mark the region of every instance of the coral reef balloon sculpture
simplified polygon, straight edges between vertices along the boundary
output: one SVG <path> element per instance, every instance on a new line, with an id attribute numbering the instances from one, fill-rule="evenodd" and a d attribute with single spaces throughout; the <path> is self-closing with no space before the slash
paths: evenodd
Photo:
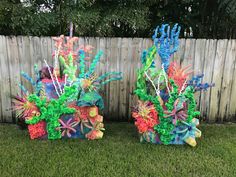
<path id="1" fill-rule="evenodd" d="M 103 133 L 104 127 L 103 122 L 103 118 L 98 112 L 104 108 L 103 100 L 99 92 L 101 87 L 111 81 L 120 80 L 122 77 L 120 72 L 110 72 L 99 76 L 95 73 L 95 69 L 103 53 L 102 50 L 98 52 L 92 60 L 91 57 L 93 47 L 89 45 L 86 46 L 82 45 L 75 49 L 74 43 L 79 39 L 76 37 L 65 37 L 62 35 L 59 37 L 54 37 L 55 45 L 55 50 L 53 54 L 54 62 L 54 66 L 49 66 L 46 60 L 44 60 L 46 66 L 39 70 L 37 65 L 34 66 L 35 79 L 31 78 L 27 73 L 23 72 L 21 74 L 24 78 L 30 82 L 33 87 L 33 93 L 30 93 L 23 85 L 19 84 L 22 92 L 15 96 L 13 102 L 16 113 L 16 117 L 20 120 L 28 124 L 28 128 L 31 139 L 46 138 L 53 140 L 63 138 L 99 139 L 103 137 Z M 86 67 L 86 62 L 90 62 L 91 60 L 90 67 Z"/>
<path id="2" fill-rule="evenodd" d="M 170 62 L 171 56 L 178 50 L 180 27 L 176 23 L 171 30 L 169 25 L 164 24 L 160 27 L 157 27 L 152 38 L 154 42 L 153 46 L 148 51 L 144 51 L 141 58 L 142 66 L 138 71 L 137 81 L 135 93 L 139 97 L 139 102 L 132 112 L 132 116 L 135 120 L 135 124 L 140 134 L 140 142 L 147 142 L 157 144 L 184 144 L 186 143 L 194 147 L 197 144 L 195 139 L 201 136 L 201 132 L 197 127 L 200 121 L 196 118 L 200 115 L 200 111 L 196 111 L 196 102 L 194 98 L 194 94 L 196 91 L 207 90 L 207 88 L 214 86 L 214 84 L 202 83 L 201 80 L 203 76 L 202 74 L 189 79 L 191 73 L 190 66 L 182 68 L 180 65 L 174 62 Z M 154 65 L 157 53 L 159 54 L 161 61 L 161 69 Z"/>

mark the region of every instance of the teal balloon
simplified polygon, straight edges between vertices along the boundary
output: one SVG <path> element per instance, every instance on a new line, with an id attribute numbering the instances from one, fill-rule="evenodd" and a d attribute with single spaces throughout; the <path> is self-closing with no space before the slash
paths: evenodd
<path id="1" fill-rule="evenodd" d="M 104 107 L 104 103 L 102 98 L 100 94 L 99 94 L 95 91 L 91 91 L 93 92 L 81 93 L 79 100 L 77 101 L 77 105 L 80 106 L 97 106 L 99 109 L 103 109 Z"/>

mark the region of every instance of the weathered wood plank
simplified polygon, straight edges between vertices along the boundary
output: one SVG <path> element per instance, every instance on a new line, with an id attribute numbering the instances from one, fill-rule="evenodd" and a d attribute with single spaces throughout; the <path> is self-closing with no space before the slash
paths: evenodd
<path id="1" fill-rule="evenodd" d="M 112 63 L 111 57 L 111 53 L 110 49 L 111 43 L 111 38 L 106 38 L 105 47 L 105 66 L 104 68 L 105 72 L 108 72 L 110 67 L 111 61 Z M 105 93 L 104 99 L 105 107 L 104 111 L 104 115 L 109 119 L 111 119 L 111 115 L 109 114 L 110 100 L 110 83 L 109 83 L 105 85 L 104 90 L 104 95 Z"/>
<path id="2" fill-rule="evenodd" d="M 235 56 L 236 50 L 236 40 L 233 40 L 234 44 L 233 52 L 232 61 L 234 58 L 234 61 L 232 65 L 233 65 L 233 68 L 231 69 L 232 73 L 231 71 L 232 76 L 230 92 L 229 108 L 229 112 L 228 115 L 229 116 L 231 120 L 235 121 L 236 119 L 236 81 L 235 77 L 236 73 L 236 54 Z"/>
<path id="3" fill-rule="evenodd" d="M 30 45 L 30 41 L 29 37 L 25 37 L 21 36 L 17 38 L 17 42 L 19 47 L 18 50 L 19 54 L 20 68 L 21 72 L 23 71 L 28 74 L 31 75 L 31 66 L 32 68 L 31 62 Z M 32 90 L 32 86 L 25 78 L 21 77 L 21 83 L 30 93 Z"/>
<path id="4" fill-rule="evenodd" d="M 119 112 L 120 102 L 119 102 L 120 100 L 119 99 L 121 90 L 120 87 L 120 79 L 119 81 L 115 81 L 116 83 L 116 88 L 117 92 L 115 93 L 113 93 L 115 97 L 116 101 L 117 99 L 117 104 L 115 112 L 117 119 L 118 120 L 122 120 L 122 121 L 126 120 L 121 118 L 123 117 L 119 117 Z M 117 51 L 116 64 L 116 68 L 115 68 L 111 71 L 116 72 L 120 72 L 120 68 L 121 52 L 121 43 L 122 39 L 121 38 L 117 38 L 118 42 L 117 43 L 116 49 Z"/>
<path id="5" fill-rule="evenodd" d="M 52 60 L 54 63 L 54 59 L 52 58 L 51 43 L 51 38 L 46 37 L 42 37 L 41 36 L 40 41 L 39 45 L 41 45 L 37 47 L 39 47 L 38 50 L 40 50 L 39 57 L 40 55 L 40 61 L 39 61 L 36 63 L 34 64 L 37 64 L 39 69 L 43 67 L 44 66 L 45 66 L 44 60 L 46 60 L 51 66 L 52 64 Z M 48 45 L 49 42 L 49 47 Z"/>
<path id="6" fill-rule="evenodd" d="M 55 43 L 53 39 L 48 37 L 46 40 L 47 42 L 47 57 L 46 59 L 49 65 L 54 66 L 55 62 L 54 57 L 53 59 L 53 54 L 55 50 Z M 46 66 L 44 62 L 43 60 L 43 65 Z"/>
<path id="7" fill-rule="evenodd" d="M 135 63 L 131 61 L 135 60 L 134 59 L 134 53 L 136 52 L 135 49 L 134 44 L 135 46 L 135 39 L 132 38 L 132 41 L 131 38 L 128 42 L 128 49 L 127 62 L 125 66 L 127 67 L 126 72 L 125 70 L 126 74 L 125 81 L 126 82 L 125 86 L 126 102 L 125 110 L 126 118 L 130 119 L 131 115 L 131 112 L 128 112 L 132 109 L 130 109 L 131 105 L 129 97 L 130 93 L 131 79 L 131 70 L 134 70 L 135 66 Z"/>
<path id="8" fill-rule="evenodd" d="M 91 38 L 87 37 L 84 37 L 84 45 L 87 46 L 85 45 L 90 45 L 91 40 L 88 40 Z M 88 61 L 85 61 L 86 67 L 85 71 L 86 73 L 90 65 L 89 59 Z M 91 53 L 92 54 L 88 54 L 89 57 L 92 57 L 96 50 L 97 49 L 93 49 L 93 52 L 92 50 L 93 54 Z"/>
<path id="9" fill-rule="evenodd" d="M 119 99 L 118 101 L 119 89 L 119 82 L 109 82 L 109 115 L 113 117 L 114 120 L 119 120 L 118 113 Z M 108 69 L 107 72 L 113 72 L 119 70 L 119 65 L 117 68 L 117 66 L 119 63 L 120 54 L 119 50 L 118 46 L 119 47 L 121 42 L 121 38 L 111 38 L 110 54 L 109 61 L 109 68 L 106 69 Z"/>
<path id="10" fill-rule="evenodd" d="M 11 77 L 10 82 L 11 92 L 11 96 L 14 95 L 20 94 L 21 91 L 19 87 L 18 88 L 18 84 L 20 81 L 20 64 L 18 50 L 17 40 L 16 37 L 6 37 L 7 47 L 8 58 L 9 66 L 10 75 Z M 9 120 L 10 123 L 12 121 L 15 122 L 15 112 L 13 112 L 13 115 L 12 120 Z M 13 107 L 13 105 L 10 106 Z M 9 110 L 11 109 L 9 108 L 8 108 Z"/>
<path id="11" fill-rule="evenodd" d="M 236 46 L 235 40 L 228 40 L 228 44 L 226 50 L 226 54 L 224 57 L 224 69 L 222 73 L 221 93 L 220 98 L 221 98 L 218 107 L 219 105 L 219 118 L 221 118 L 221 121 L 228 121 L 232 118 L 229 112 L 231 95 L 231 87 L 235 76 L 233 75 L 234 69 L 234 64 L 236 53 Z M 213 88 L 212 91 L 214 90 Z"/>
<path id="12" fill-rule="evenodd" d="M 206 51 L 204 59 L 205 60 L 204 65 L 204 71 L 203 71 L 205 75 L 203 79 L 203 82 L 211 82 L 212 80 L 212 75 L 214 68 L 213 68 L 216 51 L 217 44 L 217 40 L 207 40 L 206 43 Z M 208 91 L 206 92 L 202 92 L 201 97 L 201 108 L 200 106 L 201 116 L 204 118 L 202 119 L 210 122 L 215 120 L 211 117 L 209 117 L 209 108 L 210 96 L 210 92 Z"/>
<path id="13" fill-rule="evenodd" d="M 195 76 L 201 74 L 203 74 L 204 66 L 204 58 L 205 54 L 206 40 L 204 39 L 198 39 L 196 40 L 195 49 L 194 66 L 194 74 Z M 195 95 L 195 97 L 197 105 L 197 109 L 200 110 L 200 98 L 201 92 L 196 92 Z"/>
<path id="14" fill-rule="evenodd" d="M 100 57 L 100 61 L 99 61 L 95 70 L 95 71 L 98 75 L 99 76 L 100 76 L 102 72 L 100 66 L 101 62 L 101 58 Z M 95 40 L 97 51 L 97 53 L 101 51 L 100 46 L 99 38 L 97 37 L 96 36 Z"/>
<path id="15" fill-rule="evenodd" d="M 173 61 L 177 62 L 178 64 L 182 64 L 181 63 L 184 59 L 185 47 L 186 39 L 180 39 L 179 42 L 179 46 L 178 50 L 174 53 L 173 57 Z"/>
<path id="16" fill-rule="evenodd" d="M 3 122 L 3 118 L 2 105 L 2 99 L 1 97 L 2 93 L 1 95 L 3 84 L 3 78 L 0 70 L 0 123 L 1 122 Z M 6 51 L 1 51 L 1 47 L 0 49 L 0 68 L 1 70 L 1 64 L 2 66 L 1 61 L 4 60 L 3 53 Z M 0 37 L 0 41 L 1 39 L 2 40 L 1 36 Z M 0 42 L 0 47 L 1 45 L 1 41 Z M 2 88 L 1 86 L 2 84 Z"/>
<path id="17" fill-rule="evenodd" d="M 136 83 L 137 73 L 138 64 L 141 63 L 141 60 L 140 60 L 142 52 L 142 45 L 143 39 L 141 38 L 134 38 L 133 41 L 133 45 L 132 43 L 133 49 L 133 57 L 131 58 L 130 65 L 129 76 L 130 74 L 129 82 L 130 80 L 129 92 L 127 93 L 129 98 L 128 116 L 128 120 L 132 120 L 131 119 L 132 108 L 137 105 L 137 97 L 134 96 L 134 91 L 136 87 Z"/>
<path id="18" fill-rule="evenodd" d="M 48 54 L 44 54 L 44 51 L 42 51 L 46 48 L 44 47 L 46 46 L 42 45 L 41 40 L 39 37 L 33 37 L 32 40 L 32 45 L 30 46 L 33 46 L 31 50 L 32 52 L 31 60 L 32 64 L 31 71 L 33 80 L 34 79 L 35 79 L 34 65 L 36 64 L 40 67 L 42 67 L 44 63 L 44 59 L 48 61 L 48 64 L 49 62 L 50 64 L 49 60 L 50 61 L 54 60 L 51 58 L 47 58 Z"/>
<path id="19" fill-rule="evenodd" d="M 205 121 L 206 119 L 206 115 L 207 114 L 203 113 L 203 109 L 205 106 L 204 100 L 203 98 L 205 94 L 205 92 L 203 91 L 200 92 L 199 105 L 199 109 L 201 114 L 200 115 L 200 120 L 201 120 Z M 206 40 L 205 43 L 205 50 L 203 58 L 203 62 L 201 68 L 202 66 L 202 71 L 204 74 L 205 76 L 205 69 L 206 55 L 207 57 L 209 50 L 208 52 L 210 41 L 211 40 Z M 205 79 L 202 79 L 202 83 L 204 80 Z"/>
<path id="20" fill-rule="evenodd" d="M 11 98 L 10 100 L 11 92 L 11 85 L 10 81 L 11 77 L 11 74 L 9 70 L 9 60 L 7 52 L 10 46 L 7 46 L 7 40 L 5 36 L 0 36 L 0 65 L 1 79 L 0 84 L 1 96 L 2 118 L 2 122 L 12 122 L 12 112 L 7 109 L 11 108 Z"/>
<path id="21" fill-rule="evenodd" d="M 212 120 L 216 118 L 220 120 L 218 121 L 222 121 L 223 120 L 219 119 L 220 105 L 221 95 L 222 89 L 221 91 L 221 86 L 223 75 L 223 71 L 224 67 L 225 59 L 227 44 L 228 40 L 219 40 L 217 41 L 217 45 L 216 54 L 214 58 L 213 57 L 214 63 L 212 73 L 213 73 L 212 80 L 213 83 L 215 83 L 215 87 L 212 89 L 211 90 L 210 95 L 210 99 L 209 104 L 210 102 L 209 109 L 209 116 L 210 120 Z"/>
<path id="22" fill-rule="evenodd" d="M 81 46 L 79 45 L 84 46 L 85 44 L 85 38 L 84 37 L 80 37 L 77 43 L 78 46 Z"/>
<path id="23" fill-rule="evenodd" d="M 88 68 L 90 68 L 90 65 L 94 57 L 97 53 L 99 50 L 97 47 L 96 39 L 94 37 L 90 37 L 89 39 L 88 37 L 88 44 L 94 47 L 93 51 L 91 51 L 93 52 L 89 54 L 90 60 L 86 63 L 88 64 Z"/>
<path id="24" fill-rule="evenodd" d="M 105 69 L 106 67 L 106 42 L 105 38 L 99 38 L 98 41 L 99 44 L 97 44 L 99 47 L 99 51 L 100 49 L 103 53 L 103 54 L 100 59 L 99 66 L 99 75 L 97 76 L 100 76 L 106 73 Z M 100 89 L 100 93 L 104 100 L 105 100 L 105 86 L 102 86 Z M 102 113 L 105 114 L 104 109 L 103 111 L 102 109 Z M 105 101 L 105 107 L 107 103 Z"/>
<path id="25" fill-rule="evenodd" d="M 124 120 L 128 118 L 125 116 L 128 116 L 126 111 L 126 107 L 129 106 L 127 102 L 127 88 L 128 70 L 129 72 L 128 64 L 130 59 L 128 55 L 129 51 L 130 44 L 129 43 L 130 40 L 126 38 L 122 38 L 120 47 L 121 49 L 120 68 L 120 72 L 122 72 L 123 78 L 120 82 L 120 95 L 118 99 L 119 99 L 119 114 L 120 119 Z M 128 67 L 123 67 L 126 66 Z"/>
<path id="26" fill-rule="evenodd" d="M 194 70 L 194 66 L 195 50 L 195 41 L 196 43 L 195 39 L 186 39 L 185 48 L 184 59 L 181 64 L 182 69 L 183 68 L 189 66 L 189 68 L 186 72 L 192 71 Z M 193 75 L 193 71 L 189 76 L 188 79 L 191 79 Z"/>

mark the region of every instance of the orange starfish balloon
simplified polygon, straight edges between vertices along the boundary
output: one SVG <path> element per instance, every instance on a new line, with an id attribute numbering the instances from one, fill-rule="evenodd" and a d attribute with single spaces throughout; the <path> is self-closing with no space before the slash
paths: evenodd
<path id="1" fill-rule="evenodd" d="M 191 65 L 189 65 L 183 68 L 181 68 L 181 66 L 175 62 L 171 62 L 168 70 L 168 77 L 174 80 L 174 81 L 178 87 L 179 91 L 180 91 L 190 74 L 194 72 L 191 70 L 190 69 Z"/>

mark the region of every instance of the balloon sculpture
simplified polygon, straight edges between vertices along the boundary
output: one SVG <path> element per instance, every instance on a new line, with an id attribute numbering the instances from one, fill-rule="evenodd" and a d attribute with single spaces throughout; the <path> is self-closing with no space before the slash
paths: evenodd
<path id="1" fill-rule="evenodd" d="M 13 101 L 17 119 L 23 119 L 28 126 L 29 133 L 31 139 L 43 139 L 47 138 L 53 140 L 63 138 L 99 139 L 103 137 L 103 133 L 104 127 L 103 122 L 103 118 L 98 112 L 104 108 L 103 100 L 98 90 L 105 84 L 111 81 L 122 79 L 120 72 L 114 72 L 106 73 L 100 76 L 95 73 L 96 66 L 104 52 L 99 51 L 92 60 L 89 68 L 86 68 L 86 62 L 90 60 L 89 56 L 92 52 L 93 47 L 89 45 L 85 46 L 80 46 L 74 51 L 74 42 L 78 41 L 78 37 L 65 37 L 62 35 L 59 37 L 54 37 L 55 45 L 55 51 L 53 54 L 54 62 L 54 66 L 49 66 L 45 59 L 45 66 L 40 71 L 36 64 L 34 69 L 35 75 L 35 79 L 31 78 L 27 73 L 22 72 L 22 76 L 31 83 L 34 89 L 34 93 L 29 93 L 23 85 L 19 84 L 22 91 L 21 96 L 15 96 Z M 78 62 L 79 67 L 76 66 Z"/>
<path id="2" fill-rule="evenodd" d="M 137 84 L 135 92 L 139 99 L 137 107 L 132 111 L 132 116 L 135 120 L 135 124 L 140 134 L 140 142 L 147 142 L 157 144 L 184 144 L 186 143 L 194 147 L 197 144 L 195 138 L 201 137 L 201 132 L 197 127 L 200 121 L 195 117 L 199 116 L 200 112 L 196 111 L 196 103 L 194 98 L 194 94 L 196 91 L 207 90 L 207 88 L 211 87 L 215 84 L 201 83 L 202 75 L 198 75 L 189 80 L 189 76 L 193 72 L 189 70 L 189 66 L 183 68 L 175 62 L 170 62 L 171 56 L 177 51 L 179 44 L 179 38 L 180 28 L 177 23 L 170 31 L 170 25 L 165 24 L 160 27 L 157 27 L 153 36 L 154 45 L 147 51 L 144 51 L 141 58 L 142 66 L 138 71 Z M 158 52 L 162 65 L 160 70 L 155 65 L 155 59 Z"/>

